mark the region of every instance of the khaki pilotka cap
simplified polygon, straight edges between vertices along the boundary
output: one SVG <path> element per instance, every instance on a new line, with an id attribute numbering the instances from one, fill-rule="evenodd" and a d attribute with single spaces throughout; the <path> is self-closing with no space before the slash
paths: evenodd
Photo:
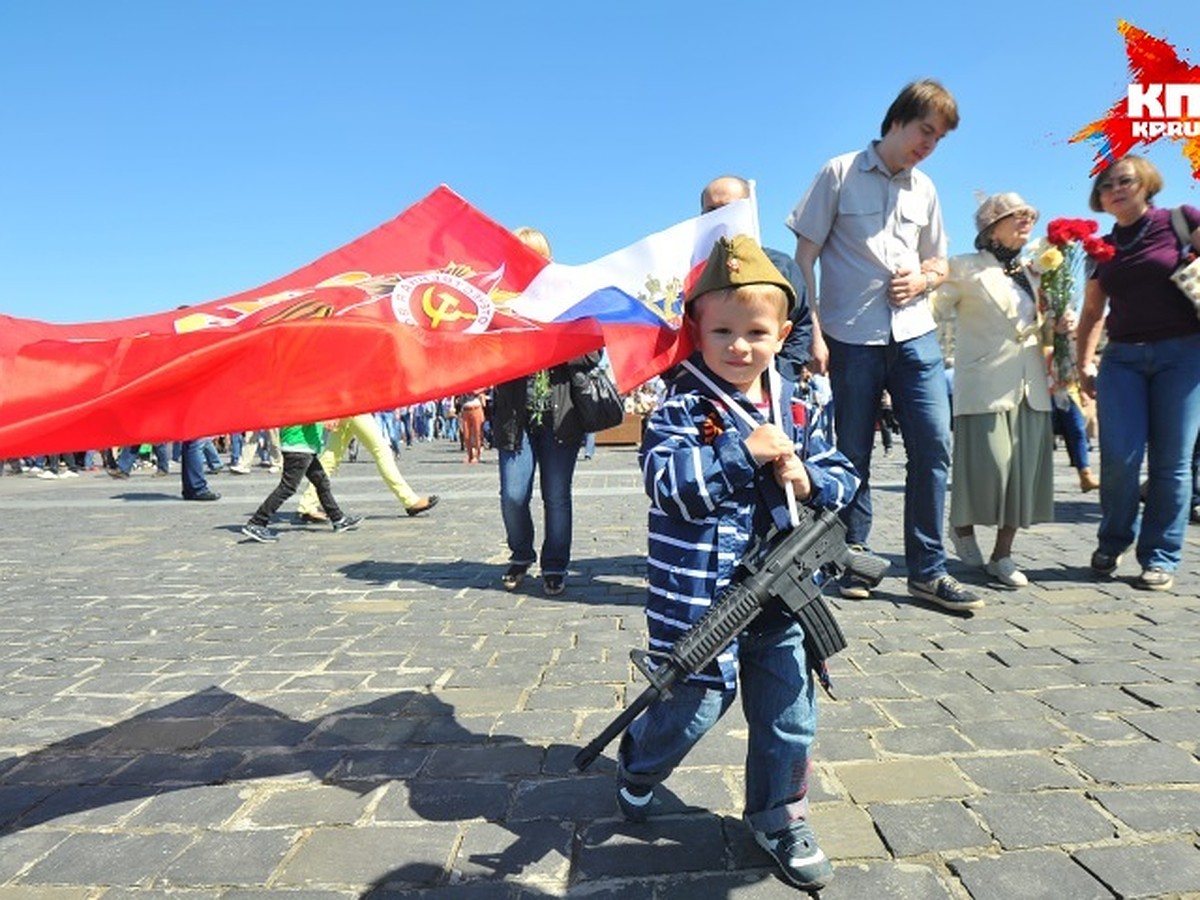
<path id="1" fill-rule="evenodd" d="M 777 286 L 785 292 L 789 312 L 796 304 L 795 289 L 770 260 L 759 245 L 752 237 L 743 234 L 731 237 L 722 237 L 715 243 L 704 268 L 697 279 L 685 293 L 685 305 L 700 296 L 711 291 L 724 290 L 752 284 L 769 284 Z"/>

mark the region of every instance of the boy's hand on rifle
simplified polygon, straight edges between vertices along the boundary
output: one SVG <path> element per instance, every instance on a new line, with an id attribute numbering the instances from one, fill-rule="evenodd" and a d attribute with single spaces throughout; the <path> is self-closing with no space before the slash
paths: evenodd
<path id="1" fill-rule="evenodd" d="M 812 490 L 811 481 L 806 467 L 801 459 L 794 451 L 788 455 L 777 458 L 773 463 L 775 479 L 781 487 L 786 487 L 787 483 L 791 482 L 797 500 L 806 500 L 810 497 Z"/>
<path id="2" fill-rule="evenodd" d="M 758 466 L 772 462 L 789 454 L 795 455 L 795 448 L 791 438 L 777 425 L 768 423 L 759 426 L 745 438 L 745 445 Z"/>

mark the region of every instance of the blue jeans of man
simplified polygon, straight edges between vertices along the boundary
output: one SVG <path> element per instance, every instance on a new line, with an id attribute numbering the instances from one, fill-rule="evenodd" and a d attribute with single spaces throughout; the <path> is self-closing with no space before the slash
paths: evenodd
<path id="1" fill-rule="evenodd" d="M 1142 568 L 1154 566 L 1174 572 L 1180 564 L 1192 490 L 1192 463 L 1200 422 L 1200 334 L 1145 343 L 1110 343 L 1103 355 L 1097 380 L 1101 462 L 1101 520 L 1098 532 L 1098 550 L 1110 554 L 1120 554 L 1136 542 L 1136 557 Z M 1148 487 L 1139 527 L 1139 477 L 1143 459 L 1147 461 Z"/>
<path id="2" fill-rule="evenodd" d="M 181 470 L 182 494 L 185 499 L 191 498 L 209 491 L 208 484 L 204 476 L 204 459 L 201 445 L 202 440 L 182 441 L 181 448 Z"/>
<path id="3" fill-rule="evenodd" d="M 531 510 L 534 476 L 538 471 L 544 516 L 544 532 L 539 566 L 543 574 L 565 575 L 569 565 L 572 534 L 572 509 L 571 484 L 580 442 L 563 443 L 557 440 L 549 426 L 533 425 L 525 431 L 518 451 L 499 450 L 501 512 L 510 552 L 510 563 L 530 565 L 537 560 L 534 551 L 534 527 Z"/>
<path id="4" fill-rule="evenodd" d="M 934 332 L 901 342 L 892 341 L 885 345 L 854 345 L 827 338 L 830 353 L 829 368 L 834 407 L 836 445 L 854 465 L 862 481 L 852 501 L 840 513 L 847 527 L 847 543 L 867 546 L 872 522 L 870 472 L 876 418 L 884 388 L 890 393 L 894 411 L 903 434 L 906 457 L 904 508 L 905 559 L 910 580 L 930 581 L 945 573 L 946 558 L 943 541 L 945 495 L 950 461 L 950 404 L 941 350 Z"/>
<path id="5" fill-rule="evenodd" d="M 738 639 L 740 697 L 748 729 L 748 743 L 745 764 L 745 817 L 752 828 L 769 833 L 807 815 L 807 782 L 811 751 L 817 723 L 814 684 L 807 665 L 802 627 L 793 619 L 778 612 L 762 614 Z M 737 692 L 684 682 L 671 687 L 671 697 L 657 700 L 630 725 L 617 753 L 621 779 L 631 784 L 651 786 L 663 782 L 697 742 L 718 721 L 734 701 Z"/>

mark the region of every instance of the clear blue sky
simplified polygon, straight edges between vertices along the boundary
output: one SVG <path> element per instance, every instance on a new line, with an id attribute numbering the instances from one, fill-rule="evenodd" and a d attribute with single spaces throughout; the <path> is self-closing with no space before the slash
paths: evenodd
<path id="1" fill-rule="evenodd" d="M 534 225 L 548 233 L 560 262 L 586 262 L 698 212 L 698 191 L 710 177 L 732 171 L 758 180 L 764 243 L 790 251 L 794 243 L 781 222 L 826 158 L 865 146 L 900 86 L 916 77 L 939 77 L 959 100 L 962 123 L 923 167 L 938 183 L 954 253 L 970 250 L 975 191 L 1017 190 L 1049 216 L 1085 215 L 1092 148 L 1066 139 L 1123 95 L 1128 81 L 1119 17 L 1173 43 L 1186 59 L 1200 64 L 1200 30 L 1193 0 L 964 3 L 669 2 L 613 0 L 609 3 L 361 0 L 346 3 L 266 0 L 193 2 L 14 2 L 0 3 L 0 313 L 59 322 L 121 318 L 219 298 L 279 277 L 396 215 L 443 181 L 505 226 Z M 1147 154 L 1165 173 L 1163 204 L 1200 203 L 1200 190 L 1176 143 L 1158 143 Z"/>

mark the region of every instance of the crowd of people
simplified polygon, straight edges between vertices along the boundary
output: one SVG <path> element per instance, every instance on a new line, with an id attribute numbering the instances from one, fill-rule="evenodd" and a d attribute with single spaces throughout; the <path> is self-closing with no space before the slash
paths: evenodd
<path id="1" fill-rule="evenodd" d="M 649 499 L 646 615 L 651 649 L 665 654 L 737 576 L 738 564 L 762 549 L 759 537 L 796 527 L 796 503 L 840 514 L 852 550 L 871 554 L 874 434 L 901 435 L 906 459 L 901 549 L 909 594 L 956 614 L 971 615 L 985 597 L 947 572 L 946 536 L 960 560 L 1010 589 L 1029 583 L 1014 556 L 1017 532 L 1053 518 L 1054 435 L 1061 434 L 1083 491 L 1099 490 L 1100 522 L 1090 567 L 1097 577 L 1111 577 L 1131 549 L 1141 570 L 1134 584 L 1148 591 L 1170 590 L 1181 561 L 1187 522 L 1200 520 L 1200 318 L 1169 276 L 1188 253 L 1200 252 L 1200 208 L 1182 206 L 1187 241 L 1177 237 L 1169 209 L 1154 205 L 1163 179 L 1148 160 L 1127 155 L 1094 177 L 1088 204 L 1114 220 L 1105 251 L 1088 269 L 1082 308 L 1056 311 L 1047 305 L 1039 267 L 1026 251 L 1039 211 L 1016 192 L 995 193 L 979 203 L 973 251 L 950 258 L 936 185 L 918 167 L 960 123 L 956 99 L 936 80 L 908 84 L 886 111 L 877 140 L 824 164 L 785 221 L 797 241 L 792 255 L 740 235 L 722 238 L 683 298 L 684 323 L 695 349 L 691 357 L 626 400 L 644 421 L 639 461 Z M 499 582 L 515 592 L 536 564 L 545 596 L 563 594 L 571 561 L 573 472 L 590 445 L 573 392 L 578 377 L 603 366 L 598 352 L 456 397 L 344 419 L 327 432 L 311 423 L 221 439 L 233 473 L 246 473 L 257 454 L 282 478 L 241 531 L 256 542 L 277 540 L 270 520 L 307 477 L 298 516 L 344 532 L 363 520 L 339 508 L 330 477 L 355 442 L 367 448 L 407 515 L 423 514 L 439 501 L 413 492 L 395 467 L 395 456 L 415 441 L 456 440 L 467 464 L 479 463 L 486 447 L 497 453 L 500 507 L 509 557 Z M 834 875 L 808 820 L 807 783 L 816 720 L 813 661 L 797 619 L 770 607 L 710 663 L 660 697 L 627 729 L 618 751 L 617 804 L 629 821 L 642 822 L 657 808 L 655 789 L 732 704 L 740 689 L 748 726 L 744 818 L 754 837 L 793 885 L 813 891 Z M 224 468 L 211 440 L 178 445 L 185 500 L 217 500 L 204 478 Z M 169 472 L 170 447 L 105 449 L 102 464 L 115 478 L 127 478 L 143 456 L 159 475 Z M 1073 334 L 1078 378 L 1065 403 L 1048 388 L 1050 345 Z M 98 464 L 91 452 L 9 463 L 55 479 Z M 738 176 L 721 176 L 700 193 L 704 213 L 750 195 L 750 183 Z M 875 585 L 847 567 L 833 587 L 847 599 L 868 599 Z M 1101 461 L 1098 481 L 1090 467 L 1083 409 L 1095 403 Z M 545 234 L 523 227 L 516 236 L 549 259 Z M 539 479 L 543 521 L 539 547 L 532 508 L 534 478 Z M 989 554 L 979 544 L 981 528 L 996 529 Z M 953 325 L 953 353 L 943 341 L 947 321 Z"/>

